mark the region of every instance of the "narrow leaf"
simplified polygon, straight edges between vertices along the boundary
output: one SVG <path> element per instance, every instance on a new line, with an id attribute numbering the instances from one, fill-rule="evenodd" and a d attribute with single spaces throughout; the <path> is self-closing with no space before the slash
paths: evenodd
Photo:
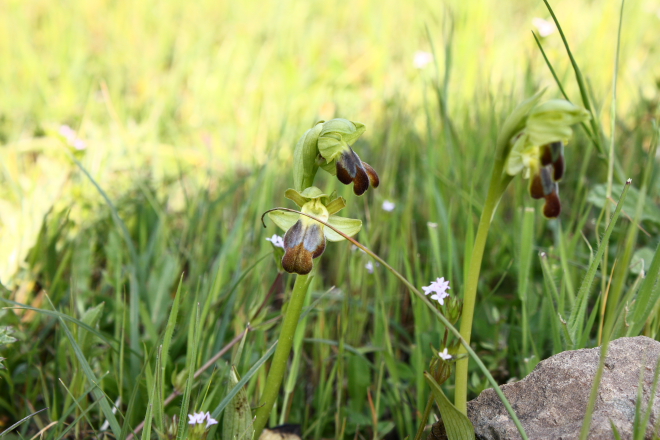
<path id="1" fill-rule="evenodd" d="M 449 440 L 466 440 L 475 439 L 474 427 L 468 417 L 455 407 L 444 394 L 441 388 L 429 373 L 425 371 L 424 377 L 431 388 L 436 402 L 438 404 L 446 430 L 447 435 Z"/>

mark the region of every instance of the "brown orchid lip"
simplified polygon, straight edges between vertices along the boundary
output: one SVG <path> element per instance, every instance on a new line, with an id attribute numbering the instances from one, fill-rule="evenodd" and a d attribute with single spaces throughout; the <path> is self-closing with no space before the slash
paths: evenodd
<path id="1" fill-rule="evenodd" d="M 365 193 L 370 185 L 376 188 L 379 184 L 379 179 L 377 174 L 373 168 L 366 163 L 361 161 L 358 155 L 350 148 L 341 154 L 336 163 L 336 170 L 338 179 L 343 183 L 347 185 L 353 182 L 353 190 L 356 195 L 361 195 Z"/>
<path id="2" fill-rule="evenodd" d="M 550 194 L 545 197 L 545 204 L 543 209 L 543 213 L 545 217 L 550 218 L 555 218 L 559 216 L 561 212 L 561 203 L 558 194 L 557 189 Z"/>
<path id="3" fill-rule="evenodd" d="M 282 265 L 285 270 L 290 273 L 296 273 L 302 275 L 308 274 L 313 268 L 313 259 L 318 257 L 324 252 L 326 245 L 326 240 L 321 225 L 316 223 L 305 225 L 302 220 L 298 220 L 286 233 L 284 237 L 284 242 L 285 254 L 282 259 Z"/>
<path id="4" fill-rule="evenodd" d="M 540 173 L 536 173 L 538 174 L 533 175 L 531 179 L 529 191 L 530 191 L 530 196 L 535 199 L 540 199 L 544 197 L 543 190 L 543 185 L 541 179 Z"/>

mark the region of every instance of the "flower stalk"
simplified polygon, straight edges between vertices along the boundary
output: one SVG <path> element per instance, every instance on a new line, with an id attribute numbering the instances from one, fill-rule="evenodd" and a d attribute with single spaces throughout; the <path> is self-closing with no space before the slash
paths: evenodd
<path id="1" fill-rule="evenodd" d="M 470 261 L 463 300 L 463 308 L 461 316 L 460 331 L 461 336 L 468 344 L 470 343 L 477 289 L 485 246 L 493 215 L 504 191 L 511 179 L 501 180 L 503 163 L 499 160 L 494 167 L 487 198 L 481 215 Z M 456 375 L 455 406 L 460 411 L 467 415 L 468 357 L 462 357 L 456 362 Z M 462 344 L 459 348 L 458 355 L 468 352 Z"/>
<path id="2" fill-rule="evenodd" d="M 287 366 L 297 326 L 306 296 L 312 277 L 308 275 L 297 275 L 282 325 L 278 342 L 267 378 L 265 387 L 260 402 L 261 406 L 256 410 L 256 418 L 254 424 L 254 439 L 258 440 L 268 421 L 271 412 L 278 395 Z"/>

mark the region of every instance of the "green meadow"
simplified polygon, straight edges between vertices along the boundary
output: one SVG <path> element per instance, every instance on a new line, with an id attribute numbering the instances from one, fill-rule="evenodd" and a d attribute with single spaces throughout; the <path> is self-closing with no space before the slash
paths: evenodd
<path id="1" fill-rule="evenodd" d="M 295 276 L 282 271 L 277 251 L 266 238 L 285 234 L 262 213 L 274 207 L 298 208 L 283 193 L 293 186 L 292 169 L 295 143 L 316 121 L 343 118 L 364 123 L 367 130 L 352 147 L 379 174 L 380 186 L 360 196 L 321 170 L 314 185 L 347 199 L 341 215 L 362 220 L 362 229 L 355 237 L 419 289 L 441 276 L 450 282 L 450 297 L 462 299 L 480 217 L 486 201 L 497 138 L 505 119 L 520 102 L 546 87 L 544 99 L 563 98 L 591 110 L 592 120 L 577 126 L 565 150 L 566 173 L 559 184 L 562 212 L 556 220 L 543 217 L 543 202 L 529 197 L 528 181 L 517 175 L 507 188 L 493 217 L 478 280 L 471 346 L 499 385 L 525 377 L 542 359 L 569 349 L 590 348 L 620 336 L 660 337 L 660 252 L 660 181 L 656 155 L 660 93 L 660 5 L 650 0 L 626 2 L 619 36 L 621 3 L 565 0 L 551 2 L 575 61 L 574 65 L 543 1 L 401 1 L 155 2 L 5 0 L 0 3 L 0 354 L 0 437 L 13 439 L 114 438 L 186 438 L 187 414 L 206 410 L 221 422 L 208 431 L 208 439 L 222 438 L 222 420 L 232 389 L 257 409 Z M 442 347 L 459 347 L 434 314 L 395 274 L 347 241 L 331 243 L 317 260 L 281 389 L 268 425 L 298 424 L 303 438 L 414 439 L 420 424 L 432 424 L 440 415 L 437 407 L 422 421 L 431 390 L 423 375 Z M 491 386 L 482 370 L 470 361 L 468 400 Z M 455 388 L 453 375 L 441 387 L 451 400 Z M 546 20 L 550 34 L 542 36 L 537 18 Z M 246 384 L 235 388 L 231 367 Z M 633 181 L 620 201 L 625 181 Z"/>

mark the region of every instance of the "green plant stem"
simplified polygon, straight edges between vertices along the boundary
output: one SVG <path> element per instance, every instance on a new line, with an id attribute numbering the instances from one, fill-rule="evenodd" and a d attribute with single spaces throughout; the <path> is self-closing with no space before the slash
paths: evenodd
<path id="1" fill-rule="evenodd" d="M 265 388 L 260 401 L 261 405 L 256 412 L 256 418 L 254 424 L 254 439 L 259 439 L 262 431 L 266 425 L 275 402 L 278 396 L 279 392 L 286 369 L 296 330 L 303 306 L 306 295 L 311 279 L 310 275 L 297 275 L 293 290 L 286 312 L 282 326 L 278 343 L 267 378 Z"/>
<path id="2" fill-rule="evenodd" d="M 481 216 L 470 260 L 463 301 L 463 309 L 461 315 L 460 334 L 468 345 L 470 343 L 477 289 L 482 261 L 486 242 L 492 218 L 503 192 L 503 186 L 501 181 L 502 163 L 496 163 L 491 180 L 486 201 Z M 455 407 L 463 413 L 467 415 L 467 397 L 468 367 L 469 357 L 457 361 L 456 368 Z M 457 354 L 467 353 L 462 345 Z"/>
<path id="3" fill-rule="evenodd" d="M 414 439 L 415 440 L 421 440 L 425 429 L 426 424 L 430 415 L 432 409 L 433 399 L 434 399 L 433 394 L 430 394 L 423 414 L 419 424 L 418 430 Z"/>

